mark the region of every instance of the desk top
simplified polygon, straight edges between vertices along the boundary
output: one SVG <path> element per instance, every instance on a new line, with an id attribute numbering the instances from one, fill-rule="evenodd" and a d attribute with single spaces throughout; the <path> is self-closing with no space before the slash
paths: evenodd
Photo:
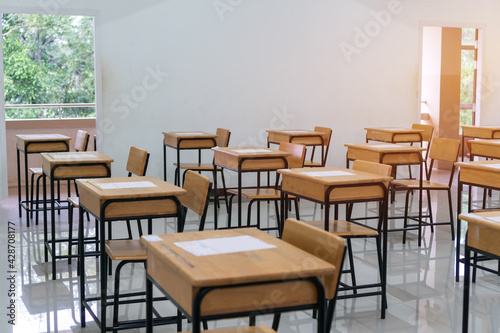
<path id="1" fill-rule="evenodd" d="M 71 139 L 70 137 L 60 134 L 21 134 L 15 136 L 20 140 L 27 142 L 46 141 L 70 141 Z"/>
<path id="2" fill-rule="evenodd" d="M 51 165 L 57 165 L 79 163 L 105 163 L 110 163 L 114 161 L 113 159 L 99 152 L 93 151 L 91 152 L 66 152 L 44 153 L 41 154 L 42 158 L 44 164 L 48 163 Z"/>
<path id="3" fill-rule="evenodd" d="M 392 133 L 396 134 L 411 133 L 421 133 L 426 131 L 419 129 L 406 128 L 394 127 L 377 127 L 375 128 L 363 128 L 367 131 L 380 132 Z"/>
<path id="4" fill-rule="evenodd" d="M 479 145 L 496 146 L 500 146 L 500 139 L 474 139 L 476 140 L 471 140 L 468 142 L 472 145 Z"/>
<path id="5" fill-rule="evenodd" d="M 77 182 L 79 189 L 84 187 L 86 191 L 92 192 L 96 196 L 104 200 L 111 199 L 142 198 L 153 197 L 161 195 L 166 195 L 179 196 L 184 194 L 186 190 L 154 177 L 146 176 L 139 176 L 137 177 L 119 177 L 92 179 L 78 179 Z"/>
<path id="6" fill-rule="evenodd" d="M 215 153 L 234 156 L 240 158 L 266 157 L 281 157 L 281 156 L 285 157 L 291 155 L 291 153 L 269 148 L 262 147 L 258 146 L 254 146 L 250 147 L 246 146 L 244 147 L 217 147 L 211 148 Z"/>
<path id="7" fill-rule="evenodd" d="M 171 147 L 176 148 L 210 148 L 216 146 L 216 141 L 217 135 L 204 132 L 200 131 L 181 131 L 177 132 L 161 132 L 164 136 L 164 144 Z"/>
<path id="8" fill-rule="evenodd" d="M 422 134 L 426 131 L 419 129 L 406 128 L 392 127 L 380 127 L 376 128 L 365 128 L 366 132 L 366 139 L 375 141 L 399 143 L 403 143 L 422 142 Z"/>
<path id="9" fill-rule="evenodd" d="M 287 135 L 294 136 L 307 136 L 316 135 L 320 136 L 325 134 L 321 132 L 310 131 L 312 130 L 295 129 L 291 129 L 289 130 L 266 130 L 266 132 L 271 133 L 269 134 L 274 133 Z"/>
<path id="10" fill-rule="evenodd" d="M 500 126 L 496 125 L 483 125 L 481 126 L 462 126 L 462 129 L 463 137 L 467 137 L 486 138 L 484 139 L 493 138 L 500 138 Z"/>
<path id="11" fill-rule="evenodd" d="M 459 219 L 482 226 L 496 230 L 500 231 L 500 210 L 485 210 L 487 211 L 482 211 L 474 213 L 459 214 Z"/>
<path id="12" fill-rule="evenodd" d="M 455 162 L 455 166 L 459 166 L 462 169 L 471 169 L 498 172 L 500 172 L 500 161 L 498 160 L 481 160 L 483 161 L 461 162 Z"/>
<path id="13" fill-rule="evenodd" d="M 236 171 L 239 170 L 248 172 L 251 171 L 257 171 L 274 170 L 286 168 L 288 164 L 286 158 L 291 155 L 291 153 L 273 149 L 257 146 L 253 147 L 216 147 L 211 149 L 214 151 L 214 163 L 215 165 L 231 169 Z"/>
<path id="14" fill-rule="evenodd" d="M 144 236 L 140 239 L 150 250 L 178 272 L 195 287 L 219 286 L 253 282 L 273 281 L 298 277 L 321 276 L 334 274 L 335 266 L 262 231 L 252 228 L 244 228 L 240 229 L 233 229 Z M 240 237 L 249 236 L 273 247 L 271 248 L 220 254 L 197 256 L 174 244 L 180 242 L 193 241 L 229 237 Z"/>
<path id="15" fill-rule="evenodd" d="M 17 139 L 17 148 L 22 151 L 26 151 L 31 153 L 38 152 L 65 151 L 69 151 L 69 142 L 71 138 L 67 136 L 59 134 L 20 134 L 16 135 Z"/>
<path id="16" fill-rule="evenodd" d="M 499 256 L 500 256 L 500 210 L 488 210 L 474 213 L 460 214 L 458 218 L 468 222 L 467 245 L 474 248 Z"/>
<path id="17" fill-rule="evenodd" d="M 377 143 L 371 142 L 373 143 L 346 144 L 343 145 L 348 148 L 361 149 L 375 152 L 384 153 L 400 153 L 417 152 L 421 152 L 426 150 L 422 147 L 411 146 L 407 145 L 400 145 L 392 143 Z"/>
<path id="18" fill-rule="evenodd" d="M 355 184 L 365 183 L 388 182 L 392 180 L 393 178 L 389 176 L 383 176 L 366 172 L 355 170 L 338 167 L 319 167 L 314 169 L 308 168 L 285 169 L 277 171 L 284 177 L 290 177 L 303 179 L 312 182 L 327 185 L 332 185 Z"/>

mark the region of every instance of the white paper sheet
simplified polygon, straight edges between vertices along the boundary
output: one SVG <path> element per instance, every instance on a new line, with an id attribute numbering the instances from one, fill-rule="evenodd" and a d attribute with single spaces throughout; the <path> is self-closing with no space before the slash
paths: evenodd
<path id="1" fill-rule="evenodd" d="M 149 242 L 157 242 L 162 241 L 162 238 L 158 237 L 160 236 L 154 235 L 143 235 L 142 237 Z"/>
<path id="2" fill-rule="evenodd" d="M 94 154 L 79 154 L 75 153 L 71 154 L 72 153 L 67 154 L 63 154 L 57 153 L 59 154 L 50 154 L 51 157 L 55 159 L 85 159 L 96 158 L 96 155 Z"/>
<path id="3" fill-rule="evenodd" d="M 488 164 L 487 167 L 498 169 L 500 169 L 500 164 Z"/>
<path id="4" fill-rule="evenodd" d="M 202 256 L 250 251 L 274 248 L 277 246 L 267 243 L 254 237 L 245 235 L 246 236 L 241 236 L 217 238 L 200 240 L 196 241 L 176 242 L 175 245 L 196 256 Z"/>
<path id="5" fill-rule="evenodd" d="M 340 176 L 345 176 L 354 175 L 353 173 L 345 171 L 335 170 L 337 171 L 324 171 L 306 172 L 302 172 L 302 174 L 314 177 L 321 177 Z"/>
<path id="6" fill-rule="evenodd" d="M 98 183 L 95 185 L 102 189 L 116 189 L 137 188 L 143 188 L 156 187 L 158 186 L 149 181 L 143 181 L 139 182 L 126 182 L 104 183 Z"/>
<path id="7" fill-rule="evenodd" d="M 311 131 L 303 130 L 286 130 L 282 132 L 293 134 L 308 133 Z"/>
<path id="8" fill-rule="evenodd" d="M 397 145 L 393 144 L 379 144 L 375 145 L 370 145 L 370 147 L 383 148 L 391 148 L 398 147 Z"/>
<path id="9" fill-rule="evenodd" d="M 247 149 L 240 149 L 234 150 L 234 152 L 241 153 L 269 153 L 273 151 L 266 149 L 253 149 L 249 148 Z"/>

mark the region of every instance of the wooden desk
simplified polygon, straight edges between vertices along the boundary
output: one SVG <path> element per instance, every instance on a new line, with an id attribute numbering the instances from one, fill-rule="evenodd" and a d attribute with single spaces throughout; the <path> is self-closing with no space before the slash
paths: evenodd
<path id="1" fill-rule="evenodd" d="M 17 151 L 17 173 L 18 187 L 19 217 L 22 217 L 22 208 L 26 209 L 27 221 L 27 227 L 30 226 L 30 210 L 29 205 L 33 199 L 29 197 L 28 172 L 29 168 L 28 163 L 28 154 L 36 154 L 46 152 L 66 152 L 70 150 L 69 145 L 70 137 L 59 134 L 27 134 L 25 135 L 16 135 L 17 139 L 16 145 Z M 24 155 L 24 167 L 25 189 L 25 200 L 22 200 L 21 173 L 20 162 L 20 155 L 21 151 Z"/>
<path id="2" fill-rule="evenodd" d="M 105 252 L 105 222 L 110 223 L 115 220 L 140 219 L 147 219 L 177 216 L 180 224 L 181 204 L 177 197 L 185 194 L 185 190 L 156 178 L 144 176 L 145 177 L 125 177 L 81 180 L 77 180 L 80 196 L 79 225 L 79 248 L 78 252 L 80 260 L 79 270 L 80 280 L 81 325 L 85 328 L 85 309 L 89 312 L 103 333 L 113 328 L 106 328 L 106 309 L 108 305 L 107 294 L 108 263 Z M 83 232 L 83 215 L 85 210 L 99 220 L 98 231 L 100 238 L 99 254 L 100 260 L 100 297 L 86 297 L 85 278 Z M 88 302 L 100 300 L 100 317 L 94 313 Z"/>
<path id="3" fill-rule="evenodd" d="M 457 215 L 460 215 L 462 211 L 462 194 L 464 185 L 469 185 L 468 208 L 467 214 L 472 208 L 471 187 L 479 187 L 486 190 L 491 189 L 496 190 L 500 190 L 500 161 L 496 160 L 464 162 L 456 162 L 455 165 L 459 167 L 457 197 Z M 459 264 L 464 261 L 460 257 L 461 220 L 459 216 L 457 220 L 456 257 L 456 267 L 455 276 L 457 283 L 459 280 Z"/>
<path id="4" fill-rule="evenodd" d="M 370 293 L 370 295 L 382 295 L 382 319 L 385 315 L 387 256 L 387 221 L 388 189 L 392 177 L 378 175 L 360 171 L 335 167 L 323 167 L 312 170 L 308 168 L 300 168 L 284 170 L 278 170 L 282 177 L 282 213 L 283 219 L 281 223 L 282 228 L 286 215 L 287 209 L 285 204 L 287 195 L 292 195 L 319 203 L 324 205 L 324 229 L 329 232 L 330 224 L 330 205 L 347 203 L 379 201 L 381 210 L 378 224 L 383 227 L 376 230 L 382 234 L 382 259 L 380 293 Z M 334 220 L 338 220 L 338 210 L 335 209 Z"/>
<path id="5" fill-rule="evenodd" d="M 113 159 L 99 152 L 65 152 L 63 153 L 42 153 L 43 185 L 43 191 L 44 231 L 45 255 L 45 261 L 48 261 L 48 255 L 50 251 L 52 259 L 52 279 L 56 279 L 56 259 L 67 257 L 67 256 L 56 255 L 56 243 L 63 240 L 56 240 L 55 221 L 55 209 L 54 184 L 56 180 L 73 180 L 79 178 L 86 178 L 111 177 L 111 165 Z M 47 201 L 46 180 L 47 176 L 50 180 L 51 236 L 49 240 L 47 229 L 48 222 L 47 217 Z"/>
<path id="6" fill-rule="evenodd" d="M 471 251 L 477 252 L 500 260 L 500 211 L 486 211 L 476 213 L 460 214 L 458 218 L 468 222 L 468 227 L 465 248 L 465 261 L 464 284 L 462 330 L 464 333 L 468 331 L 468 312 L 469 306 L 470 284 Z"/>
<path id="7" fill-rule="evenodd" d="M 287 311 L 299 309 L 318 308 L 318 332 L 325 332 L 325 300 L 322 280 L 325 276 L 333 274 L 336 268 L 327 262 L 266 233 L 254 228 L 239 229 L 193 232 L 178 234 L 143 236 L 142 240 L 148 249 L 147 265 L 148 315 L 149 323 L 147 332 L 152 332 L 151 292 L 153 283 L 165 293 L 172 301 L 193 323 L 193 333 L 200 333 L 200 321 L 243 316 L 253 314 Z M 233 239 L 233 245 L 249 244 L 248 239 L 272 246 L 272 248 L 237 252 L 197 256 L 180 247 L 179 242 L 221 239 L 231 240 L 229 237 L 244 237 L 237 240 Z"/>
<path id="8" fill-rule="evenodd" d="M 489 126 L 485 125 L 483 126 L 462 126 L 462 162 L 464 161 L 465 143 L 465 139 L 466 137 L 474 139 L 474 138 L 483 139 L 496 139 L 496 138 L 500 139 L 500 126 Z"/>
<path id="9" fill-rule="evenodd" d="M 168 147 L 176 149 L 177 159 L 177 165 L 180 166 L 180 150 L 198 150 L 198 162 L 201 163 L 201 149 L 209 149 L 217 146 L 216 139 L 217 135 L 199 131 L 192 131 L 190 132 L 161 132 L 164 136 L 163 145 L 164 174 L 164 180 L 167 181 L 167 168 L 166 147 Z M 180 183 L 180 172 L 178 172 L 174 181 L 178 186 Z"/>
<path id="10" fill-rule="evenodd" d="M 413 129 L 409 128 L 387 127 L 380 127 L 378 128 L 365 128 L 366 132 L 366 142 L 372 141 L 376 141 L 394 143 L 409 143 L 420 142 L 422 145 L 422 134 L 425 130 Z"/>
<path id="11" fill-rule="evenodd" d="M 470 160 L 473 161 L 475 156 L 496 159 L 500 159 L 500 140 L 490 139 L 491 140 L 480 139 L 478 140 L 473 140 L 469 141 L 470 145 Z"/>
<path id="12" fill-rule="evenodd" d="M 418 242 L 418 246 L 421 246 L 422 224 L 422 191 L 423 169 L 423 163 L 422 152 L 426 148 L 411 146 L 394 144 L 390 143 L 363 143 L 361 144 L 345 144 L 348 150 L 347 149 L 346 167 L 349 168 L 350 161 L 356 159 L 378 163 L 388 164 L 392 166 L 392 174 L 393 178 L 396 178 L 396 167 L 400 165 L 419 165 L 419 178 L 420 182 L 419 197 L 419 211 Z M 389 231 L 399 231 L 403 229 L 392 229 Z M 389 217 L 393 219 L 400 217 Z"/>
<path id="13" fill-rule="evenodd" d="M 322 156 L 321 160 L 323 167 L 326 162 L 324 159 L 325 154 L 324 153 L 325 145 L 328 140 L 328 135 L 324 133 L 306 130 L 302 130 L 267 130 L 268 134 L 267 143 L 267 147 L 269 148 L 271 144 L 278 144 L 278 145 L 282 142 L 286 142 L 290 143 L 301 144 L 308 146 L 321 146 L 321 156 Z"/>
<path id="14" fill-rule="evenodd" d="M 290 153 L 263 147 L 225 147 L 223 148 L 217 147 L 212 149 L 214 152 L 214 169 L 218 166 L 224 168 L 237 172 L 238 182 L 237 186 L 238 190 L 238 227 L 241 227 L 242 212 L 241 207 L 242 174 L 248 172 L 276 171 L 277 169 L 288 168 L 287 157 Z M 214 192 L 217 197 L 217 179 L 214 177 Z M 214 205 L 215 212 L 217 212 L 217 205 Z M 217 221 L 214 226 L 217 230 Z M 230 227 L 230 220 L 227 225 Z M 216 198 L 216 203 L 219 198 Z"/>

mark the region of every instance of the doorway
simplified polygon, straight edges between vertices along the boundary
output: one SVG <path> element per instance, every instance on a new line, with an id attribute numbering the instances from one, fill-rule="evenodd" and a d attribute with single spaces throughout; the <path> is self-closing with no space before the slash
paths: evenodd
<path id="1" fill-rule="evenodd" d="M 56 27 L 60 31 L 65 30 L 71 38 L 55 38 L 47 52 L 39 57 L 31 56 L 38 61 L 48 59 L 49 63 L 41 64 L 36 69 L 25 58 L 20 65 L 30 67 L 34 78 L 39 79 L 32 87 L 45 83 L 56 83 L 37 90 L 47 92 L 37 99 L 22 99 L 13 94 L 12 80 L 4 75 L 6 67 L 16 63 L 6 58 L 3 51 L 1 55 L 2 59 L 0 63 L 4 77 L 0 87 L 0 94 L 5 97 L 0 104 L 0 198 L 7 195 L 9 185 L 16 183 L 12 180 L 15 161 L 15 134 L 43 133 L 47 132 L 60 133 L 73 137 L 76 132 L 75 128 L 95 132 L 97 127 L 96 118 L 100 119 L 101 88 L 99 34 L 98 16 L 95 11 L 59 9 L 57 15 L 47 14 L 42 9 L 33 11 L 17 8 L 0 8 L 0 12 L 5 13 L 1 16 L 10 20 L 11 26 L 15 25 L 14 19 L 30 17 L 26 20 L 34 26 Z M 23 41 L 24 35 L 6 43 L 5 36 L 0 43 L 1 50 L 5 51 L 5 46 L 13 48 L 18 40 Z M 80 62 L 67 51 L 73 49 L 78 50 L 79 54 L 85 54 L 89 61 Z M 24 96 L 33 96 L 29 83 L 24 83 L 17 91 L 26 92 Z M 19 24 L 8 35 L 16 34 L 29 24 Z M 46 34 L 41 46 L 48 46 L 51 41 L 51 34 Z M 87 38 L 77 38 L 83 34 L 75 29 L 84 26 Z M 43 70 L 55 75 L 48 82 L 49 75 L 40 75 Z M 56 71 L 66 67 L 69 76 Z M 55 49 L 58 45 L 64 47 L 58 55 Z M 86 85 L 93 87 L 86 92 L 81 88 Z M 68 23 L 68 27 L 63 29 L 63 23 Z M 42 36 L 38 32 L 31 35 Z M 10 26 L 3 23 L 3 28 Z M 90 73 L 87 69 L 91 66 Z"/>
<path id="2" fill-rule="evenodd" d="M 434 135 L 439 137 L 459 139 L 461 134 L 461 126 L 479 124 L 481 106 L 480 99 L 481 90 L 479 85 L 481 74 L 481 39 L 483 31 L 482 27 L 451 27 L 435 25 L 422 25 L 421 34 L 422 51 L 421 56 L 421 62 L 420 109 L 423 121 L 432 124 L 435 128 Z"/>

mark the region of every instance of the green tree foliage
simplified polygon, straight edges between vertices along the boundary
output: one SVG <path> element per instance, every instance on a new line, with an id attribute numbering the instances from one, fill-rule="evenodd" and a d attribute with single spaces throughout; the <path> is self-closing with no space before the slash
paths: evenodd
<path id="1" fill-rule="evenodd" d="M 10 14 L 2 14 L 5 96 L 5 104 L 51 104 L 74 103 L 95 103 L 94 74 L 93 17 L 22 14 Z M 52 118 L 57 117 L 57 109 L 8 109 L 7 119 L 44 118 Z M 74 108 L 73 110 L 63 109 L 65 114 L 69 117 L 95 117 L 95 108 Z"/>

